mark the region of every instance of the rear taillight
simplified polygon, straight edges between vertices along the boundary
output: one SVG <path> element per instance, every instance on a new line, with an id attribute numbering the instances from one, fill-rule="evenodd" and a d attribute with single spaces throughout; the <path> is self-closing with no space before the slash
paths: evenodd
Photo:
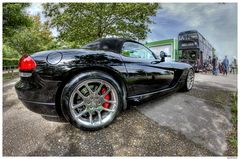
<path id="1" fill-rule="evenodd" d="M 30 71 L 34 70 L 37 66 L 35 61 L 28 55 L 24 55 L 24 57 L 23 55 L 19 61 L 18 67 L 19 71 Z"/>

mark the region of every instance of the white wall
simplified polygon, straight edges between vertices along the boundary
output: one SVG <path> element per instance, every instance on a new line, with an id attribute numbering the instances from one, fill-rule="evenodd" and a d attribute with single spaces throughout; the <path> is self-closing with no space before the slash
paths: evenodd
<path id="1" fill-rule="evenodd" d="M 173 49 L 171 45 L 170 44 L 168 45 L 157 46 L 149 47 L 157 56 L 159 56 L 161 51 L 164 51 L 167 55 L 171 55 L 172 56 L 172 49 Z M 164 59 L 169 62 L 173 61 L 172 60 L 172 57 L 167 57 Z"/>

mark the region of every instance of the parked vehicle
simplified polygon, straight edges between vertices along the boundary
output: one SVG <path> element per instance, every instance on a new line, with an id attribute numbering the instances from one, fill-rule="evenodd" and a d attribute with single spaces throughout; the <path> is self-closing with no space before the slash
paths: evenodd
<path id="1" fill-rule="evenodd" d="M 212 46 L 198 31 L 194 30 L 189 30 L 191 31 L 186 31 L 179 33 L 178 39 L 179 45 L 178 43 L 179 55 L 179 61 L 182 62 L 188 63 L 191 65 L 192 65 L 196 72 L 203 70 L 204 64 L 204 63 L 208 63 L 209 57 L 212 57 L 214 48 Z"/>
<path id="2" fill-rule="evenodd" d="M 142 101 L 150 97 L 154 97 L 180 89 L 188 92 L 193 87 L 194 79 L 194 73 L 193 68 L 189 64 L 174 62 L 165 62 L 166 53 L 162 52 L 159 58 L 149 49 L 136 41 L 116 38 L 107 38 L 94 41 L 79 49 L 55 50 L 39 52 L 30 56 L 26 55 L 21 58 L 19 62 L 19 68 L 21 79 L 15 86 L 19 98 L 26 107 L 34 112 L 47 116 L 62 116 L 76 127 L 91 130 L 96 130 L 104 127 L 110 124 L 121 110 L 126 109 L 128 101 Z"/>

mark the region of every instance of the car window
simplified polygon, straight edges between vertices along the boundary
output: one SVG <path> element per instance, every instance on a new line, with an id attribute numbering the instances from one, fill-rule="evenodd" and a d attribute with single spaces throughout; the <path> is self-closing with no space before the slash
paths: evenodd
<path id="1" fill-rule="evenodd" d="M 92 42 L 82 47 L 84 49 L 91 49 L 96 50 L 100 48 L 100 41 L 96 41 Z"/>
<path id="2" fill-rule="evenodd" d="M 147 59 L 155 59 L 155 57 L 154 57 L 152 52 L 142 45 L 137 43 L 131 42 L 125 42 L 123 45 L 121 52 L 121 54 L 125 56 L 134 58 Z"/>
<path id="3" fill-rule="evenodd" d="M 117 52 L 118 45 L 118 41 L 113 39 L 101 39 L 99 40 L 94 41 L 90 43 L 89 43 L 82 47 L 84 49 L 97 50 L 101 50 L 110 51 Z"/>

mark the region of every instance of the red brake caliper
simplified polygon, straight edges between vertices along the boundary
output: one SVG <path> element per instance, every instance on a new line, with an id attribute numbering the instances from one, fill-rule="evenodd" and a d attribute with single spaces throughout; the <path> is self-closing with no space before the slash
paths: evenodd
<path id="1" fill-rule="evenodd" d="M 111 99 L 111 95 L 110 92 L 111 94 L 111 90 L 104 98 L 104 99 L 109 100 Z M 101 105 L 105 108 L 109 108 L 110 107 L 110 103 L 106 102 Z M 101 94 L 104 94 L 106 91 L 107 90 L 106 87 L 103 87 L 101 90 Z"/>

